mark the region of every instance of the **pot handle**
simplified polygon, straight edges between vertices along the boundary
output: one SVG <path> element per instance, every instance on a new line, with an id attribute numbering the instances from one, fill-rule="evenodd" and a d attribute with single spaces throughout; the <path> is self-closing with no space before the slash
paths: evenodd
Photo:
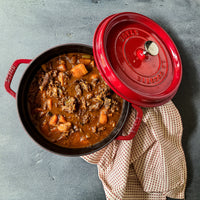
<path id="1" fill-rule="evenodd" d="M 142 120 L 143 114 L 143 112 L 141 108 L 133 104 L 132 105 L 132 106 L 137 112 L 136 118 L 131 131 L 130 131 L 129 135 L 125 136 L 119 136 L 115 139 L 118 140 L 132 140 L 135 136 L 139 128 L 140 124 Z"/>
<path id="2" fill-rule="evenodd" d="M 16 98 L 16 92 L 13 91 L 10 87 L 13 77 L 17 69 L 20 64 L 27 64 L 31 62 L 33 60 L 29 59 L 19 59 L 15 61 L 10 68 L 7 75 L 4 86 L 5 86 L 6 91 L 12 96 L 15 98 Z"/>

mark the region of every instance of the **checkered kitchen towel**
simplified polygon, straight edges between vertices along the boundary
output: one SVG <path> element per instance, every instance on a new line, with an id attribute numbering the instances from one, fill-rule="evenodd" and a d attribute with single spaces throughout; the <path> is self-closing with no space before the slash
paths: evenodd
<path id="1" fill-rule="evenodd" d="M 123 199 L 128 200 L 164 200 L 172 198 L 177 199 L 184 199 L 186 183 L 186 164 L 181 142 L 182 134 L 182 124 L 180 114 L 174 105 L 171 101 L 166 104 L 155 108 L 143 108 L 143 118 L 139 129 L 133 140 L 127 141 L 121 141 L 115 140 L 107 146 L 99 151 L 89 155 L 81 157 L 86 161 L 93 164 L 97 164 L 99 177 L 103 184 L 103 185 L 107 199 L 112 200 L 119 200 Z M 127 135 L 133 126 L 133 122 L 135 119 L 135 110 L 132 109 L 129 117 L 122 131 L 122 135 Z"/>

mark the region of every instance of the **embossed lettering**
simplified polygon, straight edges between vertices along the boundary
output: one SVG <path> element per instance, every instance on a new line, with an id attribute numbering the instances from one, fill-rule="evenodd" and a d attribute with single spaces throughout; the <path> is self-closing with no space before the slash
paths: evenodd
<path id="1" fill-rule="evenodd" d="M 125 31 L 122 33 L 121 34 L 119 37 L 119 39 L 123 42 L 128 38 L 131 36 L 134 36 L 135 35 L 135 31 L 131 30 L 126 30 L 128 31 Z"/>

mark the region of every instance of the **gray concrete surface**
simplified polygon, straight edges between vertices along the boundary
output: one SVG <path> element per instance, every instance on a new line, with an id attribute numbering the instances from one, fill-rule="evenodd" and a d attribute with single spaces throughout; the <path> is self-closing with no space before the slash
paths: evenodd
<path id="1" fill-rule="evenodd" d="M 199 132 L 200 128 L 200 94 L 199 89 L 200 67 L 200 0 L 73 0 L 62 0 L 58 1 L 52 0 L 0 0 L 0 117 L 0 200 L 101 200 L 106 198 L 101 183 L 98 178 L 97 170 L 95 165 L 90 165 L 78 157 L 72 158 L 55 155 L 43 149 L 30 139 L 21 125 L 18 117 L 15 99 L 5 92 L 4 87 L 4 83 L 6 75 L 10 66 L 16 59 L 23 58 L 33 58 L 45 50 L 56 45 L 73 42 L 78 43 L 92 44 L 93 34 L 98 24 L 107 16 L 114 13 L 126 11 L 137 12 L 145 15 L 153 19 L 167 31 L 174 41 L 179 49 L 183 64 L 183 79 L 179 90 L 175 98 L 173 99 L 180 112 L 182 117 L 184 130 L 183 135 L 183 145 L 186 157 L 188 169 L 188 180 L 186 194 L 186 200 L 200 200 L 200 136 Z M 17 72 L 12 83 L 12 87 L 17 90 L 20 79 L 27 65 L 22 65 Z"/>

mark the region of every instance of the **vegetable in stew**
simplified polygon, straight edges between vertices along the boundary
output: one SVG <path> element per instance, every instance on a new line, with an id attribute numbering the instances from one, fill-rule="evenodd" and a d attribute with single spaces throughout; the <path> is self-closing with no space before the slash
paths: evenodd
<path id="1" fill-rule="evenodd" d="M 104 81 L 96 67 L 93 56 L 82 53 L 68 53 L 56 57 L 42 65 L 31 82 L 28 93 L 28 104 L 30 116 L 32 121 L 40 133 L 49 141 L 63 147 L 70 148 L 84 148 L 95 144 L 101 141 L 108 136 L 117 124 L 121 114 L 123 101 L 122 98 L 112 91 Z"/>

